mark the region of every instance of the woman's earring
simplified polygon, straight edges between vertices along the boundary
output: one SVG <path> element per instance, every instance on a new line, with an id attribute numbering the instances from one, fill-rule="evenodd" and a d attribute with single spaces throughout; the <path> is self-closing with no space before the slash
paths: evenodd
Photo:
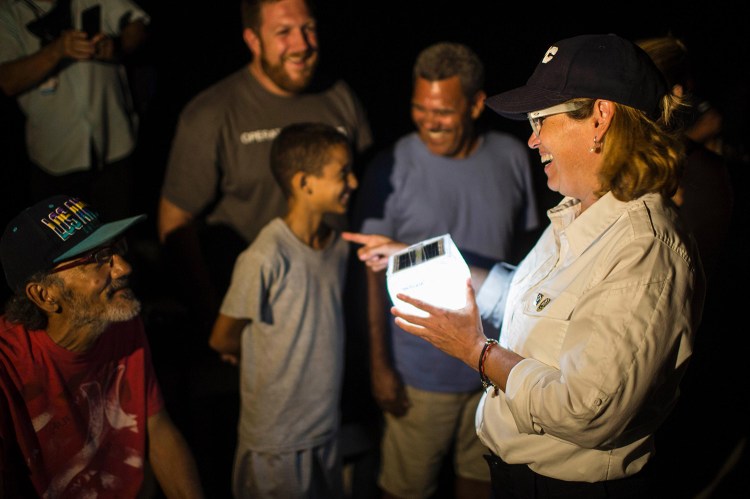
<path id="1" fill-rule="evenodd" d="M 593 140 L 593 145 L 589 150 L 590 153 L 600 152 L 601 148 L 601 142 L 597 142 L 597 137 L 595 136 Z"/>

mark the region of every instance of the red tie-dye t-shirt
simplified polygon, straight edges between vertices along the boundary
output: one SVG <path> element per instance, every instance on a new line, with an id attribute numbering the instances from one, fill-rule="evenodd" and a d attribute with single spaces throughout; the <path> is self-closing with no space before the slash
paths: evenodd
<path id="1" fill-rule="evenodd" d="M 39 496 L 54 498 L 116 498 L 135 497 L 141 486 L 144 474 L 147 418 L 162 409 L 163 403 L 142 322 L 139 318 L 111 325 L 89 352 L 73 353 L 55 344 L 44 331 L 31 331 L 0 318 L 0 454 L 0 468 L 7 483 L 9 469 L 16 466 L 19 480 L 30 479 Z"/>

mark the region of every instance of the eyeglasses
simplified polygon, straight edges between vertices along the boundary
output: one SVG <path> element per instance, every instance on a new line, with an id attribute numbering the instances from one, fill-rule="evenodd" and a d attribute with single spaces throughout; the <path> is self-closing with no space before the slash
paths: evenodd
<path id="1" fill-rule="evenodd" d="M 127 244 L 125 239 L 120 239 L 109 245 L 100 247 L 81 257 L 63 264 L 52 269 L 49 273 L 52 274 L 65 270 L 84 265 L 95 263 L 100 266 L 111 264 L 115 255 L 124 256 L 127 252 Z"/>
<path id="2" fill-rule="evenodd" d="M 539 137 L 543 121 L 545 117 L 557 114 L 560 114 L 577 110 L 584 106 L 579 102 L 566 102 L 561 104 L 557 105 L 537 111 L 527 113 L 527 116 L 532 129 L 536 137 Z"/>

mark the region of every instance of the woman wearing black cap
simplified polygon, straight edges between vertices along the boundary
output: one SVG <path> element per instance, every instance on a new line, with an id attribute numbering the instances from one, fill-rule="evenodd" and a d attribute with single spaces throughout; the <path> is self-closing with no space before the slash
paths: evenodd
<path id="1" fill-rule="evenodd" d="M 584 35 L 560 41 L 549 48 L 525 86 L 488 98 L 487 106 L 510 119 L 528 119 L 532 129 L 527 145 L 539 153 L 550 188 L 565 198 L 548 212 L 551 223 L 527 257 L 514 269 L 498 264 L 486 275 L 472 274 L 474 287 L 467 285 L 467 307 L 448 311 L 400 294 L 400 298 L 429 313 L 426 318 L 392 309 L 398 325 L 477 369 L 487 389 L 477 412 L 477 433 L 488 448 L 494 493 L 499 498 L 650 497 L 653 492 L 646 466 L 654 451 L 654 432 L 675 404 L 679 384 L 692 352 L 693 338 L 703 307 L 704 276 L 696 250 L 669 200 L 676 188 L 683 155 L 680 139 L 667 131 L 667 123 L 680 102 L 668 93 L 660 74 L 647 55 L 634 44 L 615 35 Z M 349 240 L 363 244 L 358 256 L 375 270 L 385 268 L 388 255 L 404 246 L 377 235 L 348 234 Z M 502 325 L 499 344 L 484 337 L 479 315 Z"/>

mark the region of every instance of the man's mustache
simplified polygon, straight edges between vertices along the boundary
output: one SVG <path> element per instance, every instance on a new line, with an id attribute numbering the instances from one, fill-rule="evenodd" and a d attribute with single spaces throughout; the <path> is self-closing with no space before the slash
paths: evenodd
<path id="1" fill-rule="evenodd" d="M 107 293 L 107 296 L 110 297 L 114 295 L 117 291 L 125 290 L 128 297 L 134 297 L 133 293 L 129 286 L 129 279 L 125 278 L 121 278 L 116 280 L 112 281 L 110 288 Z"/>

